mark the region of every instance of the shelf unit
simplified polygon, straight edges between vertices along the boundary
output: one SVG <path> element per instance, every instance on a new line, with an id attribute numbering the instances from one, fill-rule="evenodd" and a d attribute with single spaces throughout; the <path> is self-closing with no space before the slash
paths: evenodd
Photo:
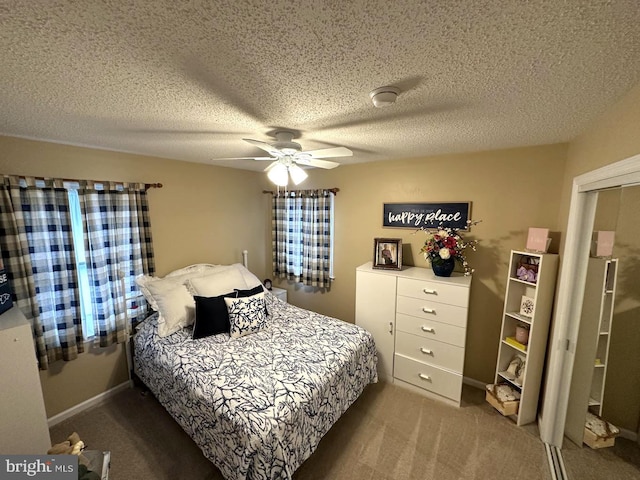
<path id="1" fill-rule="evenodd" d="M 589 262 L 596 272 L 595 276 L 600 282 L 600 305 L 594 305 L 599 314 L 598 330 L 593 376 L 589 401 L 589 410 L 598 416 L 602 416 L 602 412 L 607 371 L 613 314 L 614 299 L 615 295 L 618 259 L 606 259 L 592 258 Z M 595 299 L 584 299 L 589 302 Z"/>
<path id="2" fill-rule="evenodd" d="M 618 259 L 596 258 L 589 258 L 579 330 L 578 334 L 565 428 L 565 435 L 578 445 L 583 445 L 584 425 L 587 411 L 602 417 L 609 351 L 618 268 Z"/>
<path id="3" fill-rule="evenodd" d="M 558 265 L 558 254 L 534 253 L 511 250 L 504 305 L 496 371 L 494 380 L 496 384 L 507 383 L 520 393 L 520 400 L 517 413 L 509 416 L 520 426 L 535 421 L 537 414 L 541 380 L 545 357 Z M 518 279 L 517 272 L 522 260 L 533 259 L 537 264 L 537 277 L 535 281 L 529 281 Z M 507 337 L 516 337 L 516 328 L 520 323 L 529 326 L 529 337 L 526 347 L 508 342 Z M 524 361 L 523 373 L 515 379 L 508 372 L 509 365 L 516 355 Z M 524 296 L 533 300 L 534 307 L 530 315 L 521 314 L 521 303 Z"/>

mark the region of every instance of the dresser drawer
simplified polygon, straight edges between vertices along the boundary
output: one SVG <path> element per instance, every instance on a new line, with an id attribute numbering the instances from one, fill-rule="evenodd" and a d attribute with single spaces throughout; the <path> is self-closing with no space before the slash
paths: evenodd
<path id="1" fill-rule="evenodd" d="M 441 323 L 445 323 L 462 327 L 466 327 L 467 317 L 468 310 L 466 308 L 444 304 L 436 303 L 423 299 L 419 299 L 402 296 L 398 296 L 397 299 L 396 311 L 405 314 L 417 317 L 424 319 L 437 321 Z"/>
<path id="2" fill-rule="evenodd" d="M 396 353 L 415 360 L 439 366 L 460 373 L 463 371 L 464 359 L 464 348 L 423 337 L 399 331 L 396 334 L 395 351 Z"/>
<path id="3" fill-rule="evenodd" d="M 398 313 L 396 317 L 396 330 L 416 335 L 461 347 L 465 347 L 466 335 L 466 329 L 461 327 L 451 325 L 431 320 L 427 320 L 420 318 Z"/>
<path id="4" fill-rule="evenodd" d="M 410 297 L 467 308 L 469 297 L 469 288 L 462 286 L 416 279 L 398 278 L 397 289 L 398 295 Z"/>
<path id="5" fill-rule="evenodd" d="M 447 371 L 434 366 L 428 365 L 396 353 L 394 367 L 394 377 L 413 385 L 438 394 L 456 401 L 460 400 L 462 385 L 462 375 Z"/>

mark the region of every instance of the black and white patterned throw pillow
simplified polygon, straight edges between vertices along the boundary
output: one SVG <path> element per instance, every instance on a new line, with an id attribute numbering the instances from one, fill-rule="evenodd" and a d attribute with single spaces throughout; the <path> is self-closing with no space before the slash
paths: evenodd
<path id="1" fill-rule="evenodd" d="M 230 337 L 237 338 L 250 334 L 255 333 L 266 327 L 267 323 L 267 317 L 264 296 L 264 292 L 247 297 L 241 298 L 224 298 L 228 310 L 230 326 Z"/>

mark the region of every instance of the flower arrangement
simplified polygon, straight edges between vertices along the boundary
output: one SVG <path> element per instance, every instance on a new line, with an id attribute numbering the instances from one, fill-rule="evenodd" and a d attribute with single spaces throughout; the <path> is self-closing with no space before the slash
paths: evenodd
<path id="1" fill-rule="evenodd" d="M 473 271 L 468 264 L 465 253 L 466 248 L 476 251 L 478 240 L 465 241 L 459 232 L 459 229 L 441 226 L 437 229 L 431 229 L 421 228 L 427 235 L 424 245 L 420 250 L 424 255 L 426 260 L 430 261 L 432 265 L 440 265 L 451 259 L 460 263 L 464 270 L 464 275 L 470 275 Z M 473 222 L 468 219 L 467 226 L 476 225 L 479 221 Z"/>

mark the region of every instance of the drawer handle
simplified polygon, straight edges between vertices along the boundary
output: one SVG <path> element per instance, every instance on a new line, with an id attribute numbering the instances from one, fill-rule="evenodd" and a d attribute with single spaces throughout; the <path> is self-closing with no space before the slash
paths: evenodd
<path id="1" fill-rule="evenodd" d="M 435 314 L 437 314 L 436 313 L 435 309 L 427 308 L 428 307 L 423 307 L 422 310 L 424 313 Z"/>
<path id="2" fill-rule="evenodd" d="M 424 288 L 423 291 L 426 295 L 427 294 L 437 295 L 437 290 Z"/>
<path id="3" fill-rule="evenodd" d="M 435 333 L 435 330 L 431 327 L 421 326 L 421 330 L 428 333 Z"/>
<path id="4" fill-rule="evenodd" d="M 392 334 L 393 332 L 393 322 L 389 322 L 389 333 Z"/>
<path id="5" fill-rule="evenodd" d="M 434 355 L 432 350 L 421 347 L 420 349 L 421 353 L 426 354 L 424 355 L 429 355 L 433 356 Z"/>
<path id="6" fill-rule="evenodd" d="M 431 377 L 427 375 L 420 373 L 419 376 L 422 380 L 429 381 L 431 381 Z"/>

